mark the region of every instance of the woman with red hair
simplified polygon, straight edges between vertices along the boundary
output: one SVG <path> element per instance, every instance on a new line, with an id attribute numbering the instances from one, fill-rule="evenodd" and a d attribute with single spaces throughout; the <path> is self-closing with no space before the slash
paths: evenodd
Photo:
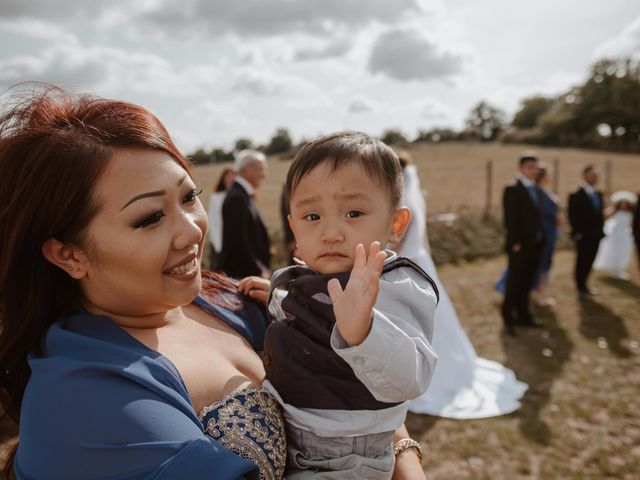
<path id="1" fill-rule="evenodd" d="M 20 426 L 19 443 L 7 470 L 20 479 L 67 479 L 116 478 L 120 479 L 281 478 L 284 469 L 285 439 L 281 414 L 274 399 L 261 387 L 265 369 L 257 352 L 262 349 L 266 319 L 262 307 L 238 293 L 234 282 L 223 276 L 199 271 L 208 222 L 189 166 L 158 119 L 142 107 L 119 101 L 74 95 L 46 85 L 9 99 L 0 123 L 0 406 Z M 403 456 L 395 471 L 400 475 L 408 468 L 405 478 L 423 477 L 417 457 Z"/>

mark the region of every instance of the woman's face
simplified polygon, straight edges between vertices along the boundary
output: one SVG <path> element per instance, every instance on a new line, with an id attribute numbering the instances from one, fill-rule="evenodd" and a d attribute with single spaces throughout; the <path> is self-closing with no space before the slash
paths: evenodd
<path id="1" fill-rule="evenodd" d="M 231 170 L 230 170 L 226 172 L 226 173 L 223 181 L 225 190 L 228 190 L 234 182 L 235 180 L 236 175 L 235 171 Z"/>
<path id="2" fill-rule="evenodd" d="M 88 312 L 113 316 L 135 317 L 165 312 L 172 308 L 190 303 L 201 289 L 200 266 L 203 240 L 207 230 L 207 215 L 196 195 L 199 191 L 187 172 L 165 152 L 148 149 L 122 149 L 115 154 L 103 176 L 98 181 L 94 194 L 100 205 L 99 211 L 87 228 L 89 249 L 86 256 L 86 274 L 80 281 Z"/>

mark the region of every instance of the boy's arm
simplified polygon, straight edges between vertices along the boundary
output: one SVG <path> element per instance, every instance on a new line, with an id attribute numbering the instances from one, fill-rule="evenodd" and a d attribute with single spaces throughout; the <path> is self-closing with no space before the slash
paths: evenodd
<path id="1" fill-rule="evenodd" d="M 365 385 L 376 399 L 385 402 L 399 402 L 416 398 L 428 388 L 438 358 L 431 345 L 437 297 L 430 282 L 411 268 L 397 268 L 385 274 L 384 285 L 380 290 L 374 310 L 373 319 L 368 335 L 361 343 L 352 346 L 342 338 L 342 331 L 335 327 L 330 340 L 334 351 L 350 365 L 358 379 Z"/>

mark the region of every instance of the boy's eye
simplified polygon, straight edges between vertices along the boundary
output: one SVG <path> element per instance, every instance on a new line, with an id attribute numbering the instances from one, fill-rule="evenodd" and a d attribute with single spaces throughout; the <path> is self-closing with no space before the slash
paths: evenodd
<path id="1" fill-rule="evenodd" d="M 144 218 L 132 226 L 135 228 L 144 228 L 151 225 L 158 223 L 165 214 L 163 211 L 158 211 Z"/>
<path id="2" fill-rule="evenodd" d="M 359 217 L 363 215 L 363 212 L 355 210 L 351 210 L 353 211 L 349 211 L 346 215 L 347 218 L 355 218 Z"/>
<path id="3" fill-rule="evenodd" d="M 184 198 L 184 203 L 186 203 L 193 202 L 197 196 L 201 194 L 203 190 L 201 189 L 203 188 L 192 189 Z"/>
<path id="4" fill-rule="evenodd" d="M 311 213 L 304 216 L 303 219 L 310 221 L 316 221 L 320 219 L 319 215 L 314 213 Z"/>

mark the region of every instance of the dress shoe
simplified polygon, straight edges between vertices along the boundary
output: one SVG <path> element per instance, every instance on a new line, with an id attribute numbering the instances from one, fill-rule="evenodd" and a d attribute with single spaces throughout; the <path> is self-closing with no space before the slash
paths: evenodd
<path id="1" fill-rule="evenodd" d="M 597 289 L 593 288 L 585 288 L 587 289 L 579 290 L 579 295 L 582 297 L 587 297 L 598 296 L 600 292 Z"/>

